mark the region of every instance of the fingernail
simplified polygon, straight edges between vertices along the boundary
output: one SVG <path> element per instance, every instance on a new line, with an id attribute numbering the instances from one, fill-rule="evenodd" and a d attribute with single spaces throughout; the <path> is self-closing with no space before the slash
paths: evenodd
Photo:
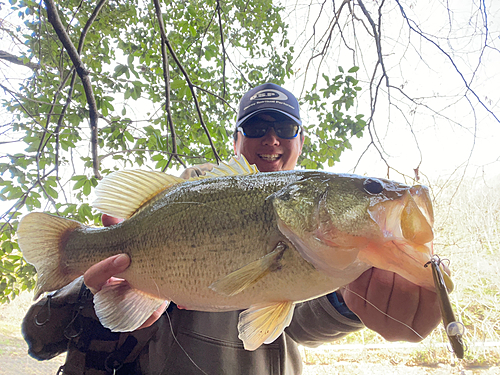
<path id="1" fill-rule="evenodd" d="M 113 264 L 118 267 L 128 266 L 129 262 L 130 262 L 129 258 L 127 254 L 120 254 L 114 259 Z"/>

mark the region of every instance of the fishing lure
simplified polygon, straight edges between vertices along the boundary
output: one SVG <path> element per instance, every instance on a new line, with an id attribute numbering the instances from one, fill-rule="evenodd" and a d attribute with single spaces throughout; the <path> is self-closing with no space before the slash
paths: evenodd
<path id="1" fill-rule="evenodd" d="M 459 359 L 463 359 L 464 355 L 464 347 L 462 337 L 465 331 L 464 325 L 456 320 L 449 298 L 448 294 L 451 289 L 451 285 L 447 285 L 446 281 L 451 282 L 449 279 L 445 280 L 440 265 L 442 260 L 436 255 L 434 255 L 429 262 L 424 265 L 426 267 L 430 264 L 432 268 L 432 272 L 438 298 L 440 302 L 440 306 L 443 323 L 450 343 L 454 353 Z"/>

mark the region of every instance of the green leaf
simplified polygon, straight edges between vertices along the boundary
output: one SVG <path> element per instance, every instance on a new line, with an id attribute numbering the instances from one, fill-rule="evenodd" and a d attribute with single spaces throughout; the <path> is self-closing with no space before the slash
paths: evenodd
<path id="1" fill-rule="evenodd" d="M 50 185 L 46 184 L 45 183 L 44 188 L 45 192 L 52 198 L 56 199 L 58 198 L 58 194 L 56 190 L 53 189 Z"/>
<path id="2" fill-rule="evenodd" d="M 178 80 L 174 80 L 170 85 L 171 89 L 178 89 L 182 87 L 186 86 L 186 84 L 185 80 L 179 79 Z"/>
<path id="3" fill-rule="evenodd" d="M 127 73 L 129 69 L 129 67 L 125 65 L 119 64 L 115 67 L 113 77 L 116 78 L 121 76 L 122 75 Z"/>
<path id="4" fill-rule="evenodd" d="M 89 180 L 88 180 L 84 182 L 83 187 L 83 194 L 86 196 L 90 195 L 92 186 Z"/>

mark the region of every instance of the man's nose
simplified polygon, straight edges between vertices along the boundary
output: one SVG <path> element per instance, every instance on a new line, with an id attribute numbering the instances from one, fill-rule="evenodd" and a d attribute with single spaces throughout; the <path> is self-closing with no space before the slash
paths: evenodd
<path id="1" fill-rule="evenodd" d="M 265 145 L 278 145 L 280 144 L 280 140 L 278 136 L 276 134 L 273 128 L 270 127 L 262 139 L 262 144 Z"/>

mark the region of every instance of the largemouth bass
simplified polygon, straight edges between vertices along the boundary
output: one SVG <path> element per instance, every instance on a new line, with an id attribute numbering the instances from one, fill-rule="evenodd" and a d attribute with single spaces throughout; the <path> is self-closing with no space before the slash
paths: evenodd
<path id="1" fill-rule="evenodd" d="M 43 213 L 30 213 L 21 220 L 18 232 L 19 245 L 26 260 L 36 267 L 38 275 L 36 295 L 63 287 L 82 274 L 92 265 L 115 254 L 126 253 L 131 257 L 131 266 L 119 276 L 127 281 L 107 284 L 94 297 L 95 310 L 102 324 L 114 331 L 131 331 L 137 329 L 166 299 L 191 310 L 212 311 L 243 310 L 238 323 L 239 336 L 247 350 L 254 350 L 262 344 L 274 341 L 290 323 L 295 304 L 327 294 L 351 282 L 372 266 L 392 271 L 421 286 L 434 291 L 432 273 L 424 265 L 432 257 L 433 215 L 428 189 L 419 185 L 413 187 L 383 179 L 313 171 L 288 171 L 261 173 L 244 161 L 233 160 L 229 165 L 220 166 L 205 178 L 185 180 L 159 172 L 121 171 L 110 174 L 97 186 L 95 207 L 106 214 L 128 219 L 108 228 L 92 228 L 75 221 Z"/>

